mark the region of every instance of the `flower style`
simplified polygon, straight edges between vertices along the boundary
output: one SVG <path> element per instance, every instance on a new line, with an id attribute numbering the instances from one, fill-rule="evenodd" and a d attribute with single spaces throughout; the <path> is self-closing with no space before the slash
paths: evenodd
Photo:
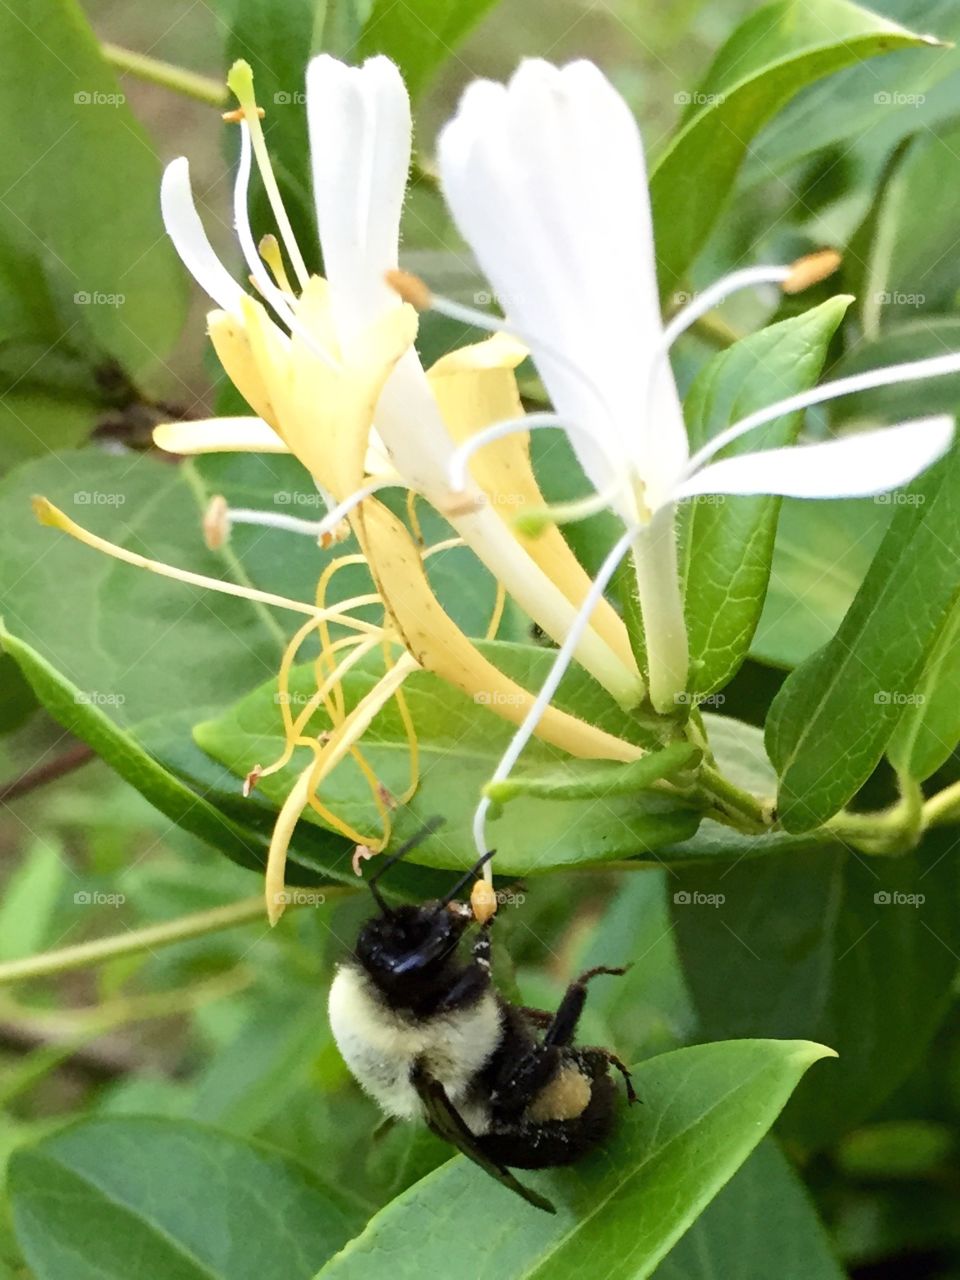
<path id="1" fill-rule="evenodd" d="M 531 425 L 563 428 L 597 494 L 583 509 L 595 511 L 598 500 L 621 517 L 626 531 L 601 572 L 609 578 L 620 558 L 632 551 L 645 636 L 651 701 L 663 713 L 671 712 L 687 683 L 689 658 L 678 572 L 674 516 L 677 503 L 700 494 L 775 494 L 805 498 L 864 496 L 907 483 L 945 452 L 954 434 L 952 418 L 934 417 L 831 441 L 716 458 L 727 445 L 776 418 L 857 390 L 960 371 L 960 352 L 836 380 L 772 404 L 723 430 L 692 456 L 668 355 L 671 345 L 694 321 L 735 291 L 771 282 L 792 293 L 812 282 L 821 263 L 748 267 L 716 282 L 665 325 L 661 319 L 649 196 L 641 136 L 628 106 L 595 65 L 580 60 L 560 69 L 537 59 L 522 64 L 507 86 L 480 80 L 467 88 L 455 117 L 439 136 L 439 165 L 443 190 L 456 222 L 501 301 L 507 317 L 499 320 L 440 298 L 429 301 L 438 310 L 510 333 L 527 344 L 556 410 Z M 468 459 L 524 424 L 507 420 L 476 434 L 460 448 L 449 469 L 452 488 L 463 484 Z M 518 732 L 495 777 L 501 780 L 512 767 L 535 725 L 536 710 Z M 478 848 L 485 848 L 483 801 L 474 824 Z M 555 684 L 571 654 L 565 644 L 557 658 Z"/>

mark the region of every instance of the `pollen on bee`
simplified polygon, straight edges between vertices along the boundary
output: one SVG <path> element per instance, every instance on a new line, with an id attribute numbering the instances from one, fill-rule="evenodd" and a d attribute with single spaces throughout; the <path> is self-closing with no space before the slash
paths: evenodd
<path id="1" fill-rule="evenodd" d="M 782 291 L 787 294 L 799 293 L 827 278 L 837 270 L 842 260 L 841 254 L 833 249 L 826 249 L 801 257 L 792 264 L 790 273 L 781 285 Z"/>
<path id="2" fill-rule="evenodd" d="M 497 898 L 494 888 L 484 879 L 478 879 L 471 890 L 470 903 L 474 918 L 479 924 L 484 925 L 493 917 L 497 909 Z"/>

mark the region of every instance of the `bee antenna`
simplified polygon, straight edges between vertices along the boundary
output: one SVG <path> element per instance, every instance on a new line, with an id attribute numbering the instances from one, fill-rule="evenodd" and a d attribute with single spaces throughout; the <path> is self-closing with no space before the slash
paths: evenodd
<path id="1" fill-rule="evenodd" d="M 384 860 L 378 867 L 375 873 L 367 880 L 367 884 L 382 915 L 388 916 L 393 914 L 377 888 L 377 882 L 385 872 L 425 839 L 443 825 L 444 819 L 440 817 L 435 817 L 426 822 L 401 848 Z"/>
<path id="2" fill-rule="evenodd" d="M 476 876 L 486 863 L 492 859 L 496 851 L 492 849 L 486 852 L 465 874 L 452 888 L 439 905 L 441 909 L 447 907 L 472 878 Z"/>

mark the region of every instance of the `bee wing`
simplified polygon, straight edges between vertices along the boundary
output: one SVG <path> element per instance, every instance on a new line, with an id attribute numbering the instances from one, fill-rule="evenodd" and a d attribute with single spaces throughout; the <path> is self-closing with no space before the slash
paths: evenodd
<path id="1" fill-rule="evenodd" d="M 469 1129 L 447 1095 L 442 1083 L 431 1076 L 419 1060 L 412 1071 L 411 1080 L 422 1102 L 429 1125 L 440 1137 L 454 1146 L 492 1177 L 533 1205 L 550 1213 L 556 1213 L 555 1206 L 547 1199 L 524 1185 L 508 1170 L 485 1155 L 478 1145 L 476 1137 Z"/>

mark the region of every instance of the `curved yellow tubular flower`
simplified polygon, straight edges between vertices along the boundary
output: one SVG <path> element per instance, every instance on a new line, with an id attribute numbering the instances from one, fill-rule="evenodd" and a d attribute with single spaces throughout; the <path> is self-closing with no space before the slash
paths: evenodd
<path id="1" fill-rule="evenodd" d="M 495 334 L 491 338 L 456 350 L 440 358 L 428 371 L 429 384 L 452 438 L 457 445 L 494 423 L 522 418 L 524 412 L 513 370 L 528 355 L 525 347 L 507 334 Z M 529 555 L 575 607 L 584 600 L 591 580 L 572 552 L 555 523 L 548 523 L 536 537 L 525 536 L 512 522 L 522 511 L 543 509 L 545 503 L 531 465 L 528 434 L 519 433 L 499 440 L 496 448 L 482 449 L 472 458 L 472 476 Z M 592 626 L 625 666 L 632 667 L 634 660 L 627 630 L 613 607 L 603 599 L 593 617 Z"/>
<path id="2" fill-rule="evenodd" d="M 285 904 L 284 880 L 287 851 L 299 816 L 315 795 L 320 784 L 346 755 L 367 729 L 377 714 L 395 694 L 404 680 L 419 664 L 406 652 L 387 674 L 357 705 L 317 754 L 316 759 L 300 774 L 280 812 L 270 844 L 265 879 L 265 896 L 268 919 L 274 925 L 280 917 Z M 326 819 L 334 818 L 342 830 L 344 824 L 328 811 L 321 811 Z"/>
<path id="3" fill-rule="evenodd" d="M 407 306 L 387 312 L 375 326 L 358 337 L 338 367 L 321 360 L 294 334 L 288 350 L 281 334 L 260 304 L 246 298 L 242 304 L 251 346 L 269 396 L 280 417 L 284 437 L 321 485 L 339 500 L 358 490 L 364 477 L 364 460 L 379 392 L 414 336 L 417 314 Z M 533 702 L 531 695 L 485 659 L 441 607 L 429 586 L 418 549 L 404 524 L 372 497 L 357 504 L 349 517 L 379 593 L 401 639 L 420 664 L 475 698 L 479 693 L 501 716 L 518 725 Z M 551 707 L 538 728 L 539 736 L 576 756 L 629 760 L 641 754 L 637 748 Z M 304 295 L 322 300 L 323 287 L 311 283 Z"/>
<path id="4" fill-rule="evenodd" d="M 408 652 L 425 668 L 476 700 L 484 702 L 510 723 L 520 724 L 535 701 L 529 693 L 486 659 L 445 612 L 429 587 L 418 550 L 402 522 L 374 498 L 364 503 L 358 521 L 358 535 L 367 552 L 368 562 L 391 619 Z M 552 706 L 545 712 L 538 726 L 538 737 L 576 757 L 631 761 L 642 755 L 643 750 Z"/>

